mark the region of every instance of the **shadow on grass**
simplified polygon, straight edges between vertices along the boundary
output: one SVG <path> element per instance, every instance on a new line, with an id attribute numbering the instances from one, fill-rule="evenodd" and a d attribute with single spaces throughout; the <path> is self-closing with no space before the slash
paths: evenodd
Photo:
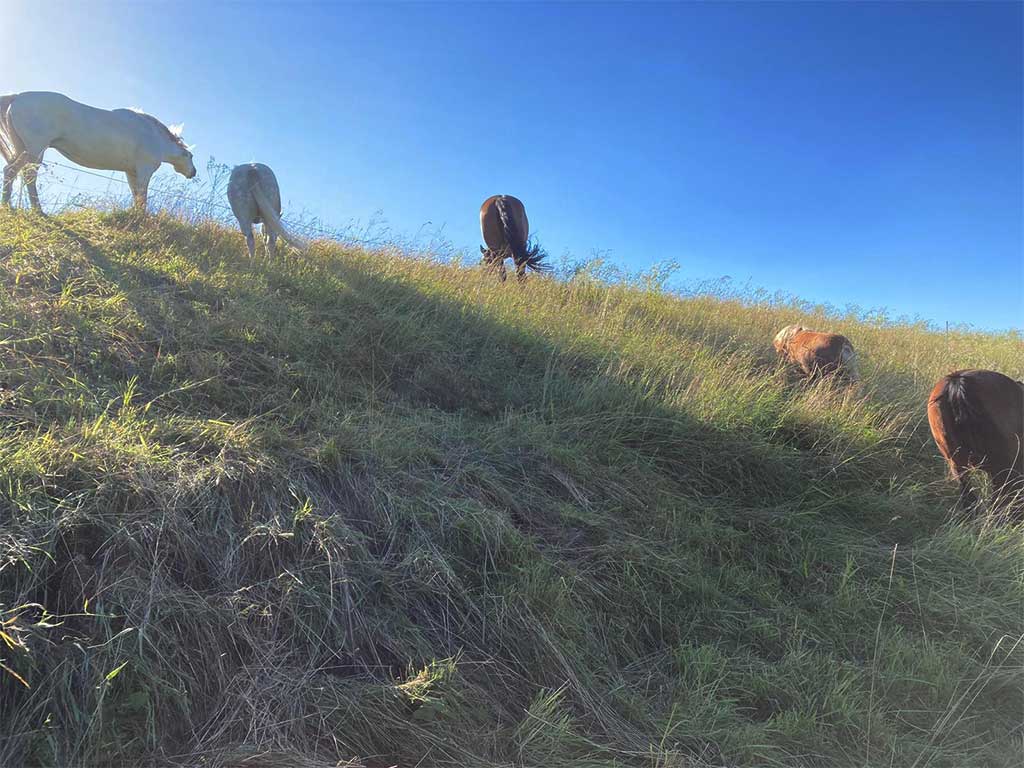
<path id="1" fill-rule="evenodd" d="M 47 221 L 75 243 L 104 276 L 124 292 L 146 328 L 139 358 L 122 374 L 138 376 L 143 397 L 162 398 L 161 405 L 193 419 L 253 421 L 284 436 L 332 425 L 334 419 L 317 420 L 326 408 L 340 404 L 360 410 L 369 402 L 390 408 L 426 408 L 487 423 L 517 412 L 553 426 L 568 451 L 596 452 L 605 462 L 641 463 L 676 481 L 675 491 L 695 499 L 727 498 L 757 515 L 795 503 L 806 508 L 837 492 L 845 482 L 826 456 L 805 449 L 824 436 L 813 429 L 788 441 L 750 429 L 723 430 L 664 404 L 657 389 L 608 374 L 608 356 L 569 350 L 553 338 L 500 324 L 469 304 L 427 295 L 419 289 L 352 260 L 337 259 L 310 267 L 299 258 L 250 264 L 233 239 L 226 242 L 163 219 L 141 224 L 185 252 L 195 273 L 184 282 L 181 276 L 111 258 L 72 226 L 54 218 Z M 891 537 L 889 524 L 852 513 L 846 523 Z M 125 212 L 107 217 L 114 229 L 130 232 L 140 226 L 137 213 Z M 216 269 L 228 272 L 220 286 L 210 279 Z M 920 519 L 900 535 L 920 529 Z M 861 485 L 861 477 L 845 483 Z"/>
<path id="2" fill-rule="evenodd" d="M 246 739 L 253 721 L 285 743 L 297 730 L 325 754 L 395 754 L 410 764 L 431 751 L 441 729 L 493 734 L 464 759 L 523 760 L 525 738 L 512 727 L 545 691 L 566 690 L 565 727 L 638 755 L 658 738 L 661 723 L 636 709 L 651 688 L 673 691 L 673 653 L 690 642 L 735 649 L 747 664 L 772 664 L 787 652 L 791 628 L 812 618 L 822 646 L 843 635 L 845 618 L 819 608 L 838 586 L 846 545 L 882 535 L 859 505 L 882 505 L 883 491 L 836 473 L 823 456 L 772 442 L 752 430 L 722 430 L 666 405 L 658 388 L 609 374 L 608 359 L 496 321 L 468 303 L 441 298 L 377 270 L 361 254 L 318 263 L 304 258 L 248 264 L 239 238 L 226 240 L 158 219 L 139 235 L 181 250 L 184 262 L 161 270 L 132 263 L 136 222 L 121 213 L 105 221 L 127 237 L 110 255 L 65 220 L 53 222 L 127 298 L 144 326 L 138 354 L 119 375 L 137 377 L 146 402 L 147 438 L 192 455 L 179 476 L 118 474 L 97 461 L 92 515 L 72 543 L 32 542 L 66 561 L 7 571 L 1 583 L 20 599 L 63 600 L 44 591 L 75 562 L 97 572 L 70 585 L 80 593 L 101 583 L 94 622 L 76 679 L 50 666 L 53 701 L 66 683 L 77 708 L 62 704 L 56 721 L 83 744 L 93 725 L 76 720 L 76 712 L 100 712 L 125 731 L 124 742 L 145 752 Z M 415 697 L 391 684 L 440 658 L 461 656 L 469 669 L 463 681 L 438 680 Z M 802 702 L 771 689 L 741 698 L 733 724 L 759 723 Z M 132 694 L 102 702 L 103 677 L 126 657 L 133 661 L 117 682 Z M 51 703 L 42 692 L 17 692 L 33 701 L 25 726 L 35 728 Z M 620 700 L 619 676 L 642 666 L 649 678 Z M 108 386 L 120 373 L 80 369 L 84 385 Z M 68 494 L 57 474 L 46 482 L 56 503 Z M 468 696 L 500 690 L 484 713 Z M 173 715 L 152 726 L 151 699 Z M 696 731 L 686 748 L 698 753 L 709 741 Z M 454 726 L 440 711 L 438 700 L 459 715 Z M 234 442 L 209 437 L 208 430 L 231 431 Z M 836 640 L 835 661 L 852 656 Z M 59 506 L 34 513 L 61 517 Z M 141 627 L 137 640 L 117 633 Z M 73 750 L 55 762 L 82 760 Z M 642 662 L 666 658 L 664 670 Z"/>

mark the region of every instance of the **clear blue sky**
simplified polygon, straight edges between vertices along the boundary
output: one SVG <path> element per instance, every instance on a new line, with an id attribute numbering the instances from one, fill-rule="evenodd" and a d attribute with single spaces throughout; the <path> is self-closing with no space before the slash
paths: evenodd
<path id="1" fill-rule="evenodd" d="M 1024 327 L 1024 200 L 1022 196 L 1022 5 L 1018 3 L 483 5 L 143 4 L 7 2 L 0 7 L 3 48 L 0 91 L 57 90 L 98 107 L 140 106 L 169 123 L 183 121 L 199 161 L 262 161 L 276 169 L 288 208 L 308 210 L 337 225 L 382 211 L 395 231 L 413 233 L 429 220 L 458 246 L 474 251 L 479 241 L 477 207 L 490 193 L 511 193 L 523 199 L 540 242 L 554 255 L 608 251 L 612 260 L 633 271 L 667 259 L 681 263 L 681 280 L 732 279 L 818 301 L 991 328 Z"/>

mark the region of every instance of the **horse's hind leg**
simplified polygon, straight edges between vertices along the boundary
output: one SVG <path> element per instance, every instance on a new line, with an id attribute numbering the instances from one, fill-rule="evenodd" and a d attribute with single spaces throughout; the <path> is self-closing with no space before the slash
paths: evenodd
<path id="1" fill-rule="evenodd" d="M 1012 508 L 1018 512 L 1024 512 L 1024 475 L 1011 466 L 1002 471 L 990 473 L 994 492 L 995 506 Z"/>
<path id="2" fill-rule="evenodd" d="M 6 205 L 12 205 L 12 193 L 14 181 L 23 170 L 27 172 L 28 162 L 28 155 L 23 153 L 7 164 L 4 170 L 3 176 L 2 199 L 2 203 Z"/>
<path id="3" fill-rule="evenodd" d="M 36 182 L 39 169 L 42 164 L 43 157 L 46 147 L 42 146 L 22 144 L 22 151 L 19 156 L 20 164 L 17 160 L 15 165 L 19 165 L 32 209 L 39 213 L 42 213 Z"/>
<path id="4" fill-rule="evenodd" d="M 22 166 L 14 160 L 6 165 L 3 172 L 2 193 L 2 205 L 12 206 L 12 193 L 14 181 Z"/>
<path id="5" fill-rule="evenodd" d="M 957 503 L 957 508 L 961 510 L 966 510 L 974 507 L 979 501 L 977 494 L 971 485 L 968 478 L 968 467 L 957 462 L 955 458 L 950 458 L 948 462 L 950 477 L 959 483 L 959 493 Z"/>
<path id="6" fill-rule="evenodd" d="M 526 271 L 527 267 L 525 262 L 521 263 L 516 263 L 516 271 L 518 283 L 523 284 L 526 280 Z"/>
<path id="7" fill-rule="evenodd" d="M 251 261 L 255 256 L 255 241 L 253 231 L 252 213 L 239 204 L 238 201 L 232 200 L 232 208 L 239 226 L 239 228 L 245 239 L 249 256 Z"/>
<path id="8" fill-rule="evenodd" d="M 256 247 L 255 244 L 255 240 L 251 224 L 246 227 L 242 226 L 242 231 L 246 240 L 248 252 L 250 259 L 254 259 Z"/>
<path id="9" fill-rule="evenodd" d="M 270 258 L 276 258 L 276 243 L 277 235 L 265 222 L 262 226 L 266 242 L 267 251 Z"/>
<path id="10" fill-rule="evenodd" d="M 488 271 L 496 272 L 501 282 L 505 282 L 507 275 L 507 273 L 503 258 L 496 256 L 492 252 L 486 259 Z"/>
<path id="11" fill-rule="evenodd" d="M 39 162 L 25 164 L 23 172 L 23 176 L 28 192 L 31 207 L 38 213 L 42 213 L 36 182 L 39 168 Z"/>

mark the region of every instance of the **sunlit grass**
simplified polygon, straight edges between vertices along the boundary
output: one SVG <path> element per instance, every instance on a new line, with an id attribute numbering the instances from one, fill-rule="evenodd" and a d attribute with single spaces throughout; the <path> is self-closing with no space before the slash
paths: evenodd
<path id="1" fill-rule="evenodd" d="M 239 233 L 218 225 L 87 211 L 48 218 L 0 212 L 0 631 L 0 764 L 104 765 L 117 753 L 128 762 L 227 765 L 573 765 L 578 766 L 823 765 L 1014 766 L 1021 751 L 1022 529 L 983 512 L 978 520 L 950 520 L 954 497 L 924 420 L 924 399 L 935 380 L 951 369 L 976 366 L 1024 377 L 1024 344 L 1018 335 L 947 331 L 748 297 L 668 296 L 656 274 L 611 282 L 582 269 L 573 280 L 531 278 L 523 288 L 452 263 L 318 242 L 309 253 L 249 261 Z M 776 360 L 769 341 L 781 326 L 793 323 L 845 333 L 858 349 L 864 381 L 852 388 L 798 382 Z"/>

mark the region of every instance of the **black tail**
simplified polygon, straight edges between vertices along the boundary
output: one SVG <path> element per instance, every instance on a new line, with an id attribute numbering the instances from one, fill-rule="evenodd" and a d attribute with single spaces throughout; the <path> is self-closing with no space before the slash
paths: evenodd
<path id="1" fill-rule="evenodd" d="M 977 404 L 977 399 L 968 378 L 958 372 L 948 375 L 943 393 L 954 427 L 954 434 L 968 461 L 977 461 L 986 455 L 994 435 L 998 435 L 998 429 L 991 419 Z"/>
<path id="2" fill-rule="evenodd" d="M 551 267 L 546 263 L 547 255 L 535 242 L 532 246 L 527 242 L 527 233 L 520 233 L 508 210 L 505 197 L 500 195 L 495 201 L 495 205 L 508 248 L 514 261 L 517 266 L 524 265 L 534 271 L 541 272 L 546 271 Z"/>
<path id="3" fill-rule="evenodd" d="M 526 248 L 526 257 L 523 263 L 532 270 L 538 272 L 545 272 L 550 270 L 552 266 L 547 262 L 548 254 L 538 244 L 534 243 Z"/>
<path id="4" fill-rule="evenodd" d="M 505 196 L 499 196 L 495 201 L 495 205 L 499 218 L 506 244 L 514 261 L 518 264 L 526 260 L 526 238 L 524 233 L 520 233 L 508 210 Z"/>
<path id="5" fill-rule="evenodd" d="M 976 422 L 982 417 L 972 403 L 966 378 L 958 373 L 948 375 L 944 390 L 955 424 L 961 428 L 968 427 L 972 422 Z"/>

